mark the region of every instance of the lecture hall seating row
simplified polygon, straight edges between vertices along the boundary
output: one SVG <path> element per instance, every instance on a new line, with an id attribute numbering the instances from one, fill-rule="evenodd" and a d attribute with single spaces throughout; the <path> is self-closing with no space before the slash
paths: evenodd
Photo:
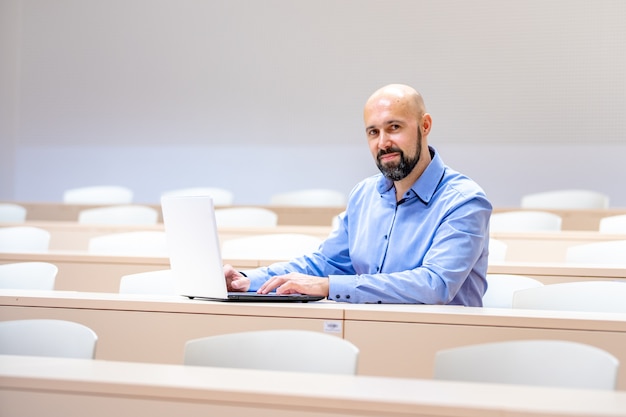
<path id="1" fill-rule="evenodd" d="M 327 301 L 308 303 L 248 303 L 214 302 L 175 296 L 147 296 L 124 294 L 53 291 L 41 292 L 21 290 L 4 290 L 0 296 L 0 314 L 4 319 L 55 318 L 80 322 L 92 328 L 99 336 L 96 359 L 178 364 L 182 364 L 184 342 L 190 339 L 227 332 L 269 329 L 294 329 L 319 331 L 345 338 L 360 348 L 358 375 L 418 378 L 432 378 L 435 352 L 442 349 L 476 343 L 521 339 L 555 339 L 576 341 L 596 346 L 615 355 L 622 363 L 626 363 L 626 315 L 611 313 L 485 308 L 427 305 L 346 304 Z M 618 389 L 626 391 L 626 367 L 621 367 L 618 378 Z"/>
<path id="2" fill-rule="evenodd" d="M 213 415 L 290 417 L 296 415 L 327 417 L 352 416 L 420 416 L 477 417 L 516 416 L 543 417 L 554 416 L 599 417 L 623 415 L 626 404 L 626 393 L 622 391 L 551 388 L 502 384 L 498 385 L 465 382 L 300 373 L 284 373 L 268 371 L 60 358 L 41 358 L 0 355 L 0 402 L 4 414 L 16 417 L 39 415 L 43 409 L 50 416 L 76 417 L 88 414 L 93 417 L 134 414 L 156 417 L 178 415 L 189 417 Z"/>
<path id="3" fill-rule="evenodd" d="M 272 205 L 263 207 L 275 211 L 278 215 L 278 225 L 316 225 L 327 226 L 332 224 L 332 219 L 344 209 L 340 207 L 305 207 Z M 604 209 L 541 209 L 559 215 L 562 219 L 562 230 L 581 230 L 598 231 L 601 218 L 615 215 L 626 214 L 626 208 L 608 208 Z M 27 208 L 27 221 L 77 221 L 80 210 L 97 207 L 102 205 L 91 205 L 69 204 L 50 202 L 11 202 Z M 495 207 L 492 213 L 497 213 L 518 210 L 524 210 L 519 207 Z M 160 214 L 160 204 L 144 204 L 157 209 Z M 235 207 L 233 206 L 221 206 L 216 208 Z M 158 220 L 162 222 L 162 216 Z"/>
<path id="4" fill-rule="evenodd" d="M 514 262 L 564 262 L 567 248 L 576 245 L 613 240 L 626 240 L 626 234 L 616 234 L 602 233 L 595 231 L 571 231 L 567 230 L 559 232 L 491 232 L 491 238 L 501 241 L 507 245 L 506 260 Z M 67 221 L 26 221 L 22 226 L 38 227 L 51 233 L 49 251 L 80 251 L 87 250 L 89 239 L 102 235 L 138 231 L 164 231 L 163 224 L 138 226 L 134 225 L 90 225 Z M 297 225 L 280 225 L 275 227 L 263 227 L 247 228 L 231 227 L 219 229 L 219 235 L 222 242 L 228 239 L 260 234 L 287 233 L 294 233 L 312 235 L 322 239 L 328 236 L 331 230 L 331 226 Z M 0 223 L 0 227 L 12 227 L 16 224 Z"/>

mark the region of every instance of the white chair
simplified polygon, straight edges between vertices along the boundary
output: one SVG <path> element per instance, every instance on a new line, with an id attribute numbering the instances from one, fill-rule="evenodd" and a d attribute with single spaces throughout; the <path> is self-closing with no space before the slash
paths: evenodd
<path id="1" fill-rule="evenodd" d="M 63 202 L 67 204 L 131 204 L 134 195 L 133 191 L 126 187 L 120 186 L 89 186 L 85 187 L 75 188 L 64 191 L 63 196 Z"/>
<path id="2" fill-rule="evenodd" d="M 212 198 L 214 206 L 229 206 L 234 204 L 234 194 L 232 191 L 218 187 L 191 187 L 189 188 L 184 188 L 167 191 L 162 194 L 162 196 L 209 196 Z"/>
<path id="3" fill-rule="evenodd" d="M 514 211 L 495 213 L 491 215 L 490 224 L 490 232 L 521 232 L 544 231 L 560 231 L 562 227 L 562 219 L 559 215 L 549 212 L 528 210 L 516 210 Z"/>
<path id="4" fill-rule="evenodd" d="M 98 338 L 96 333 L 85 325 L 72 321 L 49 319 L 23 319 L 23 320 L 0 321 L 0 354 L 16 355 L 61 357 L 91 359 L 95 358 L 95 351 Z"/>
<path id="5" fill-rule="evenodd" d="M 524 195 L 521 200 L 521 207 L 535 209 L 603 209 L 609 207 L 609 197 L 605 194 L 591 190 L 571 189 L 564 189 Z"/>
<path id="6" fill-rule="evenodd" d="M 489 260 L 488 258 L 489 263 L 494 262 L 504 262 L 506 257 L 507 248 L 507 244 L 501 241 L 496 239 L 490 238 L 489 241 Z"/>
<path id="7" fill-rule="evenodd" d="M 596 281 L 576 281 L 546 285 L 539 287 L 520 290 L 514 293 L 512 307 L 522 309 L 556 310 L 593 312 L 626 313 L 626 283 L 617 281 L 600 280 Z"/>
<path id="8" fill-rule="evenodd" d="M 498 274 L 486 274 L 488 286 L 483 298 L 483 307 L 500 308 L 512 308 L 513 294 L 517 291 L 522 289 L 538 287 L 544 285 L 542 282 L 530 277 L 520 275 Z"/>
<path id="9" fill-rule="evenodd" d="M 10 203 L 0 203 L 0 222 L 7 223 L 21 223 L 25 222 L 27 213 L 27 209 L 21 205 Z"/>
<path id="10" fill-rule="evenodd" d="M 168 255 L 165 231 L 137 231 L 135 232 L 128 232 L 116 233 L 93 237 L 89 240 L 88 247 L 89 254 L 106 255 L 139 256 L 167 257 Z"/>
<path id="11" fill-rule="evenodd" d="M 58 271 L 58 267 L 52 263 L 44 262 L 18 262 L 14 263 L 9 263 L 0 265 L 0 288 L 5 289 L 21 289 L 44 290 L 53 290 Z"/>
<path id="12" fill-rule="evenodd" d="M 274 260 L 288 260 L 317 250 L 323 240 L 318 237 L 310 235 L 293 233 L 278 233 L 274 234 L 267 234 L 228 239 L 222 243 L 221 252 L 223 259 L 251 259 Z"/>
<path id="13" fill-rule="evenodd" d="M 599 232 L 604 233 L 622 234 L 626 234 L 626 214 L 622 215 L 617 215 L 604 217 L 600 219 L 599 226 Z"/>
<path id="14" fill-rule="evenodd" d="M 46 252 L 49 248 L 51 235 L 47 230 L 36 227 L 28 226 L 15 226 L 11 227 L 4 227 L 0 228 L 0 252 Z"/>
<path id="15" fill-rule="evenodd" d="M 270 205 L 289 206 L 316 206 L 320 207 L 329 206 L 345 206 L 347 202 L 346 195 L 338 191 L 329 189 L 305 189 L 296 191 L 275 194 L 270 197 Z"/>
<path id="16" fill-rule="evenodd" d="M 581 264 L 595 264 L 622 265 L 626 266 L 626 240 L 615 240 L 613 241 L 605 241 L 571 246 L 567 248 L 565 258 L 566 262 Z"/>
<path id="17" fill-rule="evenodd" d="M 159 211 L 151 207 L 139 205 L 117 205 L 115 206 L 102 207 L 80 210 L 78 218 L 78 222 L 82 224 L 96 224 L 141 225 L 153 225 L 158 223 Z"/>
<path id="18" fill-rule="evenodd" d="M 517 384 L 558 387 L 612 390 L 616 389 L 619 364 L 617 358 L 605 351 L 596 347 L 575 342 L 558 340 L 517 340 L 464 346 L 438 351 L 435 356 L 434 367 L 434 379 L 506 384 Z"/>
<path id="19" fill-rule="evenodd" d="M 306 372 L 356 375 L 359 351 L 357 347 L 343 338 L 313 331 L 283 330 L 252 331 L 217 335 L 191 340 L 186 343 L 184 350 L 184 365 L 221 367 Z"/>
<path id="20" fill-rule="evenodd" d="M 176 283 L 171 269 L 161 270 L 138 273 L 125 275 L 121 277 L 119 289 L 119 293 L 128 294 L 170 295 L 178 295 Z"/>
<path id="21" fill-rule="evenodd" d="M 234 207 L 230 208 L 224 208 L 214 210 L 217 227 L 273 227 L 277 226 L 278 220 L 278 216 L 274 211 L 259 207 Z"/>

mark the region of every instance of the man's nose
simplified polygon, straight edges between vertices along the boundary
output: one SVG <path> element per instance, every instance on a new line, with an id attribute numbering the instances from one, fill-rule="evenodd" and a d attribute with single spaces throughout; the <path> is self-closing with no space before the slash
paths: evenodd
<path id="1" fill-rule="evenodd" d="M 381 149 L 385 149 L 389 147 L 389 136 L 386 132 L 382 131 L 383 132 L 380 132 L 378 140 L 378 148 Z"/>

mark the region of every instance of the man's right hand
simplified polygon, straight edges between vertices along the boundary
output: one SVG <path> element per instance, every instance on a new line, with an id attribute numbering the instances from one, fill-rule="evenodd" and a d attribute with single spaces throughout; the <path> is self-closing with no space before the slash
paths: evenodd
<path id="1" fill-rule="evenodd" d="M 227 264 L 223 266 L 224 274 L 226 281 L 228 291 L 234 291 L 245 292 L 249 290 L 250 284 L 250 280 L 241 273 L 233 268 L 231 265 Z"/>

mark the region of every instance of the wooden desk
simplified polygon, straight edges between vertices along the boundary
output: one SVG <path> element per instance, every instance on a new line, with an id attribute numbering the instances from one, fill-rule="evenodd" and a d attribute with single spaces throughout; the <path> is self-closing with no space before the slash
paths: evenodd
<path id="1" fill-rule="evenodd" d="M 564 262 L 567 248 L 575 245 L 614 240 L 626 240 L 626 234 L 610 234 L 593 231 L 562 231 L 560 232 L 491 232 L 491 238 L 499 240 L 507 244 L 507 261 L 540 262 Z M 86 251 L 91 238 L 108 234 L 141 231 L 164 231 L 163 224 L 151 225 L 94 225 L 80 224 L 74 221 L 27 221 L 21 225 L 36 227 L 46 230 L 51 234 L 50 251 Z M 324 240 L 331 231 L 331 226 L 281 225 L 274 227 L 219 228 L 219 237 L 222 242 L 229 239 L 262 234 L 285 233 L 309 234 Z M 15 223 L 0 223 L 0 227 L 12 227 Z"/>
<path id="2" fill-rule="evenodd" d="M 334 217 L 346 209 L 343 207 L 302 207 L 292 206 L 256 205 L 253 207 L 261 207 L 269 209 L 278 214 L 278 225 L 311 225 L 330 226 Z M 59 202 L 19 202 L 9 201 L 12 203 L 21 205 L 27 209 L 27 221 L 77 221 L 80 210 L 106 206 L 104 205 L 89 205 L 67 204 Z M 155 208 L 159 211 L 159 221 L 162 222 L 161 208 L 159 204 L 151 204 L 135 203 Z M 246 207 L 244 206 L 219 206 L 215 208 L 240 207 Z"/>
<path id="3" fill-rule="evenodd" d="M 15 417 L 43 415 L 55 417 L 130 415 L 158 417 L 163 416 L 266 416 L 277 417 L 308 416 L 384 416 L 513 417 L 596 416 L 623 416 L 626 412 L 626 393 L 607 390 L 585 390 L 441 381 L 284 372 L 76 359 L 11 356 L 0 356 L 0 402 L 4 415 Z"/>
<path id="4" fill-rule="evenodd" d="M 41 228 L 51 233 L 49 249 L 53 251 L 84 251 L 88 249 L 89 240 L 94 237 L 110 234 L 141 231 L 165 231 L 162 223 L 155 225 L 96 225 L 80 224 L 75 221 L 28 221 L 19 225 Z M 306 226 L 285 225 L 273 227 L 248 227 L 244 228 L 224 227 L 218 229 L 220 241 L 224 241 L 229 239 L 262 234 L 289 233 L 308 234 L 324 239 L 328 236 L 331 230 L 331 226 Z M 16 223 L 0 223 L 0 227 L 9 227 L 16 226 Z"/>
<path id="5" fill-rule="evenodd" d="M 419 305 L 344 305 L 344 337 L 360 348 L 359 374 L 368 375 L 422 378 L 432 377 L 434 370 L 434 355 L 438 350 L 470 344 L 522 339 L 555 339 L 575 341 L 592 345 L 608 351 L 617 357 L 622 364 L 626 362 L 626 314 L 620 314 L 531 310 Z M 618 378 L 618 389 L 626 390 L 626 367 L 621 367 Z"/>
<path id="6" fill-rule="evenodd" d="M 4 290 L 0 294 L 0 315 L 1 319 L 54 318 L 76 321 L 93 328 L 100 337 L 95 356 L 99 359 L 165 363 L 182 363 L 182 349 L 187 340 L 212 334 L 257 329 L 290 328 L 305 329 L 332 333 L 351 341 L 360 349 L 359 375 L 428 378 L 432 377 L 434 354 L 439 349 L 489 341 L 539 338 L 572 340 L 597 346 L 614 354 L 622 363 L 626 363 L 626 314 L 501 309 L 416 305 L 356 305 L 327 301 L 301 304 L 227 303 L 193 300 L 177 297 L 47 291 Z M 622 367 L 619 376 L 619 389 L 626 390 L 626 367 Z"/>
<path id="7" fill-rule="evenodd" d="M 123 275 L 169 268 L 169 259 L 164 257 L 119 256 L 113 255 L 95 255 L 77 251 L 59 251 L 44 253 L 0 253 L 0 264 L 16 262 L 35 261 L 49 262 L 57 265 L 59 269 L 55 285 L 56 290 L 84 291 L 89 292 L 118 292 L 120 279 Z M 560 263 L 503 262 L 489 264 L 488 273 L 527 275 L 537 279 L 546 284 L 586 280 L 626 280 L 626 267 L 603 265 L 583 265 Z M 244 259 L 225 259 L 224 263 L 232 264 L 236 269 L 245 270 L 269 265 L 280 260 Z"/>
<path id="8" fill-rule="evenodd" d="M 343 311 L 338 303 L 328 301 L 311 303 L 257 303 L 213 302 L 174 296 L 145 296 L 118 294 L 53 291 L 45 292 L 34 291 L 2 290 L 0 294 L 0 319 L 5 320 L 32 318 L 54 318 L 80 322 L 92 328 L 99 336 L 95 358 L 113 360 L 182 364 L 184 343 L 191 339 L 230 332 L 267 329 L 297 329 L 324 332 L 343 337 L 342 321 Z"/>
<path id="9" fill-rule="evenodd" d="M 344 211 L 346 207 L 295 207 L 289 206 L 255 205 L 255 207 L 263 207 L 272 210 L 278 214 L 278 225 L 314 225 L 329 226 L 335 216 Z M 76 221 L 80 210 L 98 207 L 103 205 L 84 205 L 66 204 L 59 202 L 31 202 L 5 201 L 10 203 L 19 204 L 27 209 L 27 221 Z M 552 212 L 562 217 L 562 230 L 580 230 L 597 231 L 599 227 L 599 222 L 601 218 L 614 215 L 626 214 L 626 208 L 610 208 L 606 209 L 549 209 L 541 210 Z M 494 207 L 494 213 L 518 210 L 524 210 L 519 207 Z M 153 207 L 160 211 L 160 204 L 151 204 L 135 203 Z M 226 208 L 226 206 L 220 206 L 219 208 Z M 161 216 L 158 221 L 163 221 Z"/>
<path id="10" fill-rule="evenodd" d="M 497 263 L 495 262 L 488 265 L 488 273 L 499 274 L 525 275 L 536 279 L 546 284 L 577 281 L 600 280 L 615 280 L 626 281 L 626 267 L 612 265 L 578 264 L 564 263 L 552 262 L 554 263 L 530 262 L 507 262 Z"/>
<path id="11" fill-rule="evenodd" d="M 626 235 L 622 234 L 614 234 L 602 233 L 595 231 L 575 231 L 568 230 L 557 232 L 492 232 L 490 235 L 492 239 L 496 239 L 507 244 L 506 260 L 510 262 L 565 262 L 567 249 L 572 246 L 614 240 L 626 240 Z"/>
<path id="12" fill-rule="evenodd" d="M 542 209 L 539 211 L 545 211 L 554 213 L 562 217 L 562 230 L 577 230 L 598 231 L 599 227 L 600 219 L 604 217 L 616 215 L 626 214 L 626 208 L 610 208 L 606 209 Z M 493 213 L 505 212 L 509 211 L 528 210 L 535 211 L 539 209 L 523 209 L 519 207 L 494 207 Z"/>
<path id="13" fill-rule="evenodd" d="M 121 276 L 129 274 L 166 269 L 170 267 L 169 259 L 164 257 L 125 256 L 111 255 L 95 255 L 84 252 L 74 251 L 62 252 L 37 253 L 0 253 L 0 264 L 17 262 L 38 261 L 54 263 L 59 269 L 55 283 L 55 290 L 110 292 L 118 292 Z M 243 259 L 239 260 L 223 260 L 241 270 L 250 269 L 267 264 L 271 261 L 248 260 Z"/>

